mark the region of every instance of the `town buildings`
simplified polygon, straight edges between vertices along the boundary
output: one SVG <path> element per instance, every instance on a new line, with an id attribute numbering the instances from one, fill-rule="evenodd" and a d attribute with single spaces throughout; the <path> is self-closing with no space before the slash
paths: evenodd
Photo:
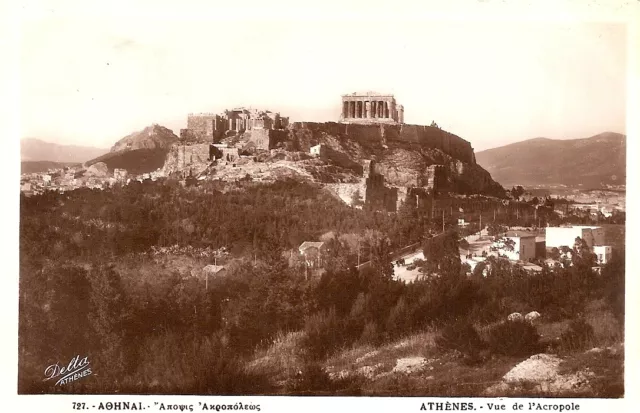
<path id="1" fill-rule="evenodd" d="M 503 238 L 496 243 L 496 247 L 500 255 L 504 255 L 509 259 L 513 261 L 528 261 L 536 257 L 536 238 L 534 234 L 514 231 L 508 231 Z"/>
<path id="2" fill-rule="evenodd" d="M 592 248 L 598 245 L 604 245 L 605 241 L 605 231 L 603 227 L 595 226 L 570 226 L 568 227 L 547 227 L 545 231 L 545 235 L 546 248 L 561 248 L 562 246 L 573 247 L 576 238 L 579 237 L 586 242 L 589 247 Z"/>
<path id="3" fill-rule="evenodd" d="M 598 265 L 602 265 L 606 264 L 611 260 L 612 252 L 612 247 L 603 245 L 597 245 L 593 247 L 593 252 L 596 256 L 596 260 Z"/>

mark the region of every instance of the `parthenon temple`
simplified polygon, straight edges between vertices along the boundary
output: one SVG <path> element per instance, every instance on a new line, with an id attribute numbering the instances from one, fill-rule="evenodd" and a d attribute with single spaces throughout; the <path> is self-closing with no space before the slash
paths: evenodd
<path id="1" fill-rule="evenodd" d="M 342 95 L 342 112 L 340 118 L 341 122 L 352 123 L 404 123 L 404 109 L 402 105 L 398 105 L 393 95 L 373 92 L 359 93 L 355 92 L 351 94 Z"/>

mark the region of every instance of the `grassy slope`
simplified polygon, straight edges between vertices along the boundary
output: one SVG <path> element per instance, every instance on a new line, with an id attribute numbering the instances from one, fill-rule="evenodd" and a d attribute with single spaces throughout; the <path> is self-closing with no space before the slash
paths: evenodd
<path id="1" fill-rule="evenodd" d="M 153 149 L 141 149 L 129 151 L 111 152 L 86 162 L 87 167 L 98 162 L 104 162 L 111 172 L 116 168 L 126 169 L 131 174 L 139 174 L 151 172 L 163 167 L 168 151 L 166 148 L 157 148 Z"/>
<path id="2" fill-rule="evenodd" d="M 437 349 L 434 341 L 438 331 L 428 331 L 377 347 L 367 344 L 356 345 L 330 357 L 321 364 L 334 382 L 342 380 L 342 388 L 321 389 L 293 392 L 287 386 L 304 368 L 304 355 L 300 345 L 305 335 L 300 332 L 280 336 L 268 349 L 259 351 L 247 364 L 247 369 L 253 373 L 267 375 L 273 378 L 275 385 L 280 387 L 283 394 L 345 394 L 379 396 L 479 396 L 490 386 L 501 382 L 502 376 L 527 357 L 493 356 L 483 364 L 467 365 L 455 354 Z M 590 380 L 594 393 L 591 397 L 620 397 L 624 391 L 623 371 L 624 359 L 622 352 L 587 352 L 583 350 L 557 353 L 564 361 L 560 366 L 561 374 L 568 374 L 589 368 L 596 375 Z M 594 327 L 595 337 L 585 348 L 619 346 L 623 339 L 617 322 L 601 301 L 594 301 L 587 310 L 586 319 Z M 552 341 L 568 329 L 569 320 L 558 322 L 547 322 L 538 326 L 538 331 L 544 339 Z M 406 374 L 393 371 L 399 358 L 424 357 L 425 363 L 423 370 Z M 532 396 L 541 395 L 536 390 L 524 388 L 509 396 Z"/>

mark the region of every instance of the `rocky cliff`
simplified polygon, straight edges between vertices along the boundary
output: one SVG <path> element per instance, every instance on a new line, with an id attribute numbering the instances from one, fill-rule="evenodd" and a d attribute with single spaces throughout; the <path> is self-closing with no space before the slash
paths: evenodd
<path id="1" fill-rule="evenodd" d="M 385 185 L 401 187 L 418 186 L 427 186 L 429 179 L 428 167 L 432 165 L 443 165 L 446 171 L 445 176 L 446 182 L 440 182 L 441 186 L 453 192 L 469 194 L 474 193 L 501 196 L 505 193 L 503 188 L 491 178 L 491 174 L 475 163 L 475 156 L 470 143 L 455 135 L 434 127 L 414 125 L 355 125 L 332 123 L 304 123 L 292 123 L 289 130 L 289 139 L 293 147 L 298 150 L 308 152 L 311 146 L 326 145 L 334 152 L 346 155 L 354 161 L 361 163 L 367 160 L 375 160 L 375 172 L 384 176 Z"/>
<path id="2" fill-rule="evenodd" d="M 360 183 L 363 178 L 362 166 L 366 160 L 374 160 L 374 172 L 383 176 L 385 186 L 401 188 L 410 187 L 426 187 L 434 182 L 434 173 L 432 165 L 442 165 L 437 180 L 437 188 L 441 191 L 468 194 L 482 194 L 500 196 L 504 194 L 503 188 L 491 178 L 490 174 L 475 162 L 475 156 L 470 143 L 459 137 L 435 127 L 412 125 L 356 125 L 333 123 L 292 123 L 277 139 L 269 143 L 270 152 L 254 150 L 253 156 L 241 157 L 232 162 L 219 161 L 214 163 L 208 161 L 208 143 L 186 145 L 174 144 L 168 152 L 164 167 L 165 174 L 183 173 L 205 174 L 218 177 L 259 176 L 266 179 L 264 172 L 286 166 L 288 170 L 306 178 L 310 176 L 316 181 L 326 183 Z M 251 151 L 249 134 L 240 134 L 233 143 L 238 147 Z M 311 147 L 315 147 L 316 157 L 309 156 Z"/>

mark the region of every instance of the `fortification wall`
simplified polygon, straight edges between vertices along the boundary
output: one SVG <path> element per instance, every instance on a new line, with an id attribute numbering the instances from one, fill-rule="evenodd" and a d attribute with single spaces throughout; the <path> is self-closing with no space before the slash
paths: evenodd
<path id="1" fill-rule="evenodd" d="M 257 149 L 267 150 L 272 149 L 276 147 L 278 143 L 285 142 L 289 139 L 289 133 L 285 130 L 261 129 L 254 129 L 249 132 L 250 136 L 249 141 L 253 143 Z"/>
<path id="2" fill-rule="evenodd" d="M 389 143 L 397 142 L 414 144 L 426 147 L 439 149 L 449 155 L 466 163 L 475 164 L 475 156 L 471 144 L 458 136 L 435 127 L 420 125 L 352 124 L 329 122 L 324 123 L 310 122 L 293 122 L 289 128 L 295 134 L 299 134 L 304 131 L 310 131 L 313 136 L 323 133 L 350 139 L 364 145 Z"/>
<path id="3" fill-rule="evenodd" d="M 201 172 L 209 166 L 209 144 L 200 144 L 186 145 L 174 144 L 170 149 L 167 155 L 163 169 L 166 175 L 167 174 L 192 170 L 193 173 L 196 174 Z"/>

